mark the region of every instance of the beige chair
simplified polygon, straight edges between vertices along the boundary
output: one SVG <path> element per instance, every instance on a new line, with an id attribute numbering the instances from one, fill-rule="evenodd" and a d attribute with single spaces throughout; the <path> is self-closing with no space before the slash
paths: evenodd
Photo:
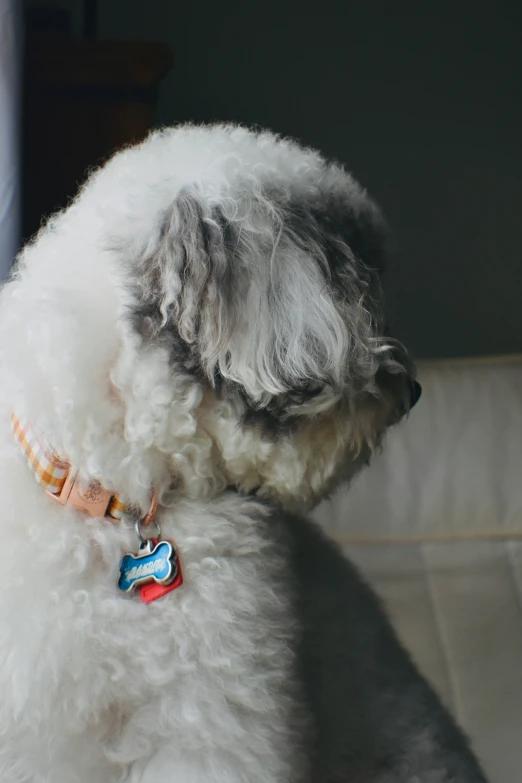
<path id="1" fill-rule="evenodd" d="M 453 361 L 421 364 L 418 370 L 424 396 L 406 421 L 389 434 L 383 452 L 348 490 L 343 490 L 317 510 L 316 517 L 359 566 L 382 597 L 397 630 L 419 666 L 467 732 L 492 783 L 515 783 L 522 779 L 522 356 L 487 360 Z"/>

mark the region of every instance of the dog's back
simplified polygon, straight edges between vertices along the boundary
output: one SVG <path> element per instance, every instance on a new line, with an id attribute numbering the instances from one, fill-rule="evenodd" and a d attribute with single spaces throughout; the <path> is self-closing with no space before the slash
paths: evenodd
<path id="1" fill-rule="evenodd" d="M 298 665 L 308 704 L 314 719 L 315 738 L 312 755 L 313 781 L 348 781 L 356 783 L 454 783 L 483 783 L 485 779 L 463 735 L 401 646 L 378 599 L 354 567 L 314 524 L 303 518 L 280 515 L 274 525 L 284 531 L 292 570 L 296 581 L 296 613 L 300 620 L 301 635 L 298 646 Z"/>

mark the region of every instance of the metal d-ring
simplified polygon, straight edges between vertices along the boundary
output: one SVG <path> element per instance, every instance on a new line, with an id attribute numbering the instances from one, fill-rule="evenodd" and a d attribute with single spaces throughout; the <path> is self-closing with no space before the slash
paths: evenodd
<path id="1" fill-rule="evenodd" d="M 161 538 L 161 530 L 159 524 L 156 519 L 156 515 L 158 506 L 158 501 L 156 495 L 153 493 L 148 511 L 143 517 L 136 520 L 135 527 L 136 532 L 141 544 L 143 545 L 147 543 L 150 538 Z M 150 528 L 151 525 L 154 525 L 156 535 L 144 537 L 142 534 L 142 528 Z"/>
<path id="2" fill-rule="evenodd" d="M 143 519 L 137 519 L 135 524 L 135 528 L 136 532 L 141 544 L 144 545 L 151 539 L 156 538 L 158 539 L 161 538 L 161 530 L 159 525 L 157 521 L 150 522 L 146 527 L 148 531 L 153 524 L 154 530 L 154 534 L 146 537 L 145 538 L 142 534 Z"/>

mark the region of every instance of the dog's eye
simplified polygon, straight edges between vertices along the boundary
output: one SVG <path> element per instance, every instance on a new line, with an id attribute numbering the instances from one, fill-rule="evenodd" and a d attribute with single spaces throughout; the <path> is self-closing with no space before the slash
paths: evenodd
<path id="1" fill-rule="evenodd" d="M 325 384 L 319 381 L 312 380 L 305 383 L 291 392 L 289 396 L 295 404 L 303 404 L 316 397 L 324 390 Z"/>
<path id="2" fill-rule="evenodd" d="M 324 383 L 317 381 L 312 381 L 307 384 L 306 389 L 306 394 L 311 398 L 318 396 L 322 392 L 325 387 Z"/>

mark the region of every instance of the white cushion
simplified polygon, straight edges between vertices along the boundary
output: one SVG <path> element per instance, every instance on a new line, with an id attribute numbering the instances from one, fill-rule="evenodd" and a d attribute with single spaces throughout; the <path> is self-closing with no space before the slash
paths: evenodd
<path id="1" fill-rule="evenodd" d="M 383 539 L 494 535 L 522 535 L 522 356 L 501 361 L 420 365 L 419 376 L 423 389 L 422 399 L 409 418 L 388 433 L 383 453 L 375 457 L 370 468 L 363 471 L 350 488 L 342 490 L 318 509 L 315 515 L 340 536 Z"/>

